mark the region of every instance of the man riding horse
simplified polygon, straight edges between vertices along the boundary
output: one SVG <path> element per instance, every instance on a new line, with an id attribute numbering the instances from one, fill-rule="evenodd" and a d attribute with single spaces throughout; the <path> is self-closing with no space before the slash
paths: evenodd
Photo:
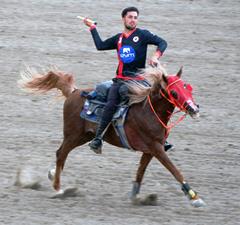
<path id="1" fill-rule="evenodd" d="M 159 58 L 160 58 L 167 47 L 167 42 L 163 39 L 153 34 L 147 30 L 136 28 L 138 20 L 139 12 L 137 8 L 133 7 L 127 7 L 122 12 L 122 19 L 124 26 L 124 31 L 104 41 L 102 41 L 97 31 L 95 23 L 87 18 L 84 19 L 84 23 L 89 27 L 97 50 L 111 50 L 116 49 L 117 51 L 119 63 L 116 72 L 116 76 L 113 80 L 113 83 L 109 91 L 106 105 L 105 105 L 102 117 L 96 131 L 96 135 L 89 145 L 92 150 L 97 153 L 101 152 L 102 142 L 102 137 L 109 124 L 110 124 L 113 116 L 120 101 L 119 88 L 123 85 L 125 80 L 139 80 L 144 79 L 138 75 L 139 70 L 145 68 L 147 49 L 148 44 L 157 46 L 156 52 L 151 58 L 149 62 L 150 66 L 156 66 Z M 166 142 L 164 147 L 166 151 L 172 148 L 173 146 Z"/>
<path id="2" fill-rule="evenodd" d="M 142 71 L 141 76 L 137 74 L 139 69 L 143 69 L 145 66 L 147 47 L 148 44 L 153 44 L 157 46 L 157 51 L 150 61 L 150 65 L 154 65 L 167 47 L 167 42 L 146 30 L 137 29 L 136 25 L 138 17 L 138 10 L 132 7 L 123 10 L 122 14 L 123 22 L 125 27 L 124 32 L 102 42 L 92 21 L 85 18 L 85 24 L 90 27 L 91 32 L 98 50 L 112 49 L 116 49 L 118 53 L 119 61 L 116 78 L 113 79 L 113 84 L 111 87 L 106 107 L 95 137 L 89 145 L 96 153 L 100 153 L 102 142 L 102 135 L 110 122 L 120 98 L 119 91 L 122 83 L 127 84 L 126 80 L 132 80 L 127 85 L 130 90 L 128 97 L 130 97 L 130 107 L 128 112 L 128 116 L 124 125 L 126 136 L 129 140 L 129 144 L 133 150 L 142 152 L 136 176 L 130 196 L 133 203 L 139 199 L 138 197 L 146 169 L 153 158 L 155 158 L 171 173 L 181 186 L 182 191 L 185 193 L 194 207 L 203 207 L 205 203 L 186 181 L 183 175 L 170 159 L 166 153 L 164 147 L 165 140 L 170 130 L 176 123 L 168 124 L 175 108 L 196 119 L 199 115 L 199 108 L 193 98 L 191 85 L 184 82 L 181 78 L 182 69 L 175 75 L 168 75 L 165 70 L 160 66 L 153 68 L 148 68 Z M 64 122 L 64 137 L 60 147 L 56 153 L 56 168 L 49 171 L 49 178 L 53 180 L 53 186 L 55 190 L 61 193 L 61 175 L 68 155 L 73 149 L 90 141 L 95 133 L 93 122 L 87 120 L 79 116 L 83 110 L 88 98 L 82 93 L 92 91 L 92 87 L 84 90 L 77 89 L 72 75 L 59 70 L 51 70 L 44 74 L 29 70 L 23 73 L 19 84 L 23 89 L 38 93 L 45 93 L 53 89 L 59 89 L 66 98 L 63 111 Z M 119 138 L 117 132 L 114 132 L 114 127 L 110 126 L 108 132 L 106 132 L 104 138 L 108 143 L 118 147 L 124 147 Z M 146 81 L 150 84 L 147 87 L 141 84 Z M 177 120 L 178 123 L 186 116 L 184 115 Z M 133 82 L 143 79 L 144 76 L 145 81 Z"/>

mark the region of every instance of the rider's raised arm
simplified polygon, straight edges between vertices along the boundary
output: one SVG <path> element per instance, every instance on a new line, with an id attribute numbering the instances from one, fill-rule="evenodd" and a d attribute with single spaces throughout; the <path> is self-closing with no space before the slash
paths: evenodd
<path id="1" fill-rule="evenodd" d="M 118 34 L 114 36 L 103 41 L 102 40 L 100 37 L 100 36 L 95 26 L 93 29 L 90 29 L 95 45 L 98 51 L 99 50 L 108 50 L 117 49 L 117 44 L 120 34 Z"/>
<path id="2" fill-rule="evenodd" d="M 95 45 L 98 51 L 99 50 L 108 50 L 117 49 L 117 44 L 120 34 L 112 37 L 103 41 L 102 40 L 96 28 L 96 23 L 88 18 L 87 17 L 83 19 L 83 21 L 90 29 Z"/>

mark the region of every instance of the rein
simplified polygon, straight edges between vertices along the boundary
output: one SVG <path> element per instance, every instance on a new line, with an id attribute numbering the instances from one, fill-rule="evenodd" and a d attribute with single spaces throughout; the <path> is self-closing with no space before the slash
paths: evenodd
<path id="1" fill-rule="evenodd" d="M 148 100 L 150 107 L 152 111 L 156 117 L 158 121 L 166 130 L 166 138 L 170 132 L 171 129 L 178 124 L 185 118 L 187 114 L 185 113 L 184 115 L 180 116 L 176 122 L 172 122 L 171 124 L 167 125 L 167 122 L 166 125 L 158 115 L 155 110 L 153 106 L 149 95 L 148 96 Z M 161 91 L 160 92 L 163 97 L 176 107 L 176 105 L 171 99 L 167 98 L 165 94 L 164 94 L 161 89 Z M 170 114 L 169 119 L 175 114 L 179 112 L 180 112 L 180 110 L 178 111 Z M 170 85 L 171 85 L 179 81 L 181 79 L 177 80 L 168 86 L 166 89 L 168 89 Z"/>

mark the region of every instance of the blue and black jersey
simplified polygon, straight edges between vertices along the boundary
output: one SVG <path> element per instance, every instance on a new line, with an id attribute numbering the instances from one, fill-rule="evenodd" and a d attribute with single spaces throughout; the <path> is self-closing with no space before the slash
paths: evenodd
<path id="1" fill-rule="evenodd" d="M 120 33 L 104 41 L 102 41 L 98 33 L 96 28 L 92 28 L 91 31 L 92 36 L 97 49 L 100 50 L 110 50 L 117 49 L 118 58 L 119 62 L 118 67 L 116 72 L 117 78 L 135 77 L 139 69 L 145 68 L 147 51 L 147 45 L 156 45 L 158 50 L 162 55 L 167 47 L 167 42 L 163 39 L 153 34 L 147 30 L 143 30 L 138 28 L 134 29 L 131 33 L 127 35 L 124 33 Z"/>

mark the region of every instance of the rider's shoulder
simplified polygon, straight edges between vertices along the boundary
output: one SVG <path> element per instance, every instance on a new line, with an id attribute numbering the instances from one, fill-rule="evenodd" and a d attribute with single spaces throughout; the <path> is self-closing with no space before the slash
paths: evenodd
<path id="1" fill-rule="evenodd" d="M 138 31 L 144 34 L 151 34 L 152 32 L 147 29 L 143 29 L 137 28 L 140 30 Z"/>
<path id="2" fill-rule="evenodd" d="M 146 29 L 137 28 L 136 32 L 137 30 L 137 34 L 138 33 L 144 36 L 148 36 L 152 34 L 153 33 Z"/>

